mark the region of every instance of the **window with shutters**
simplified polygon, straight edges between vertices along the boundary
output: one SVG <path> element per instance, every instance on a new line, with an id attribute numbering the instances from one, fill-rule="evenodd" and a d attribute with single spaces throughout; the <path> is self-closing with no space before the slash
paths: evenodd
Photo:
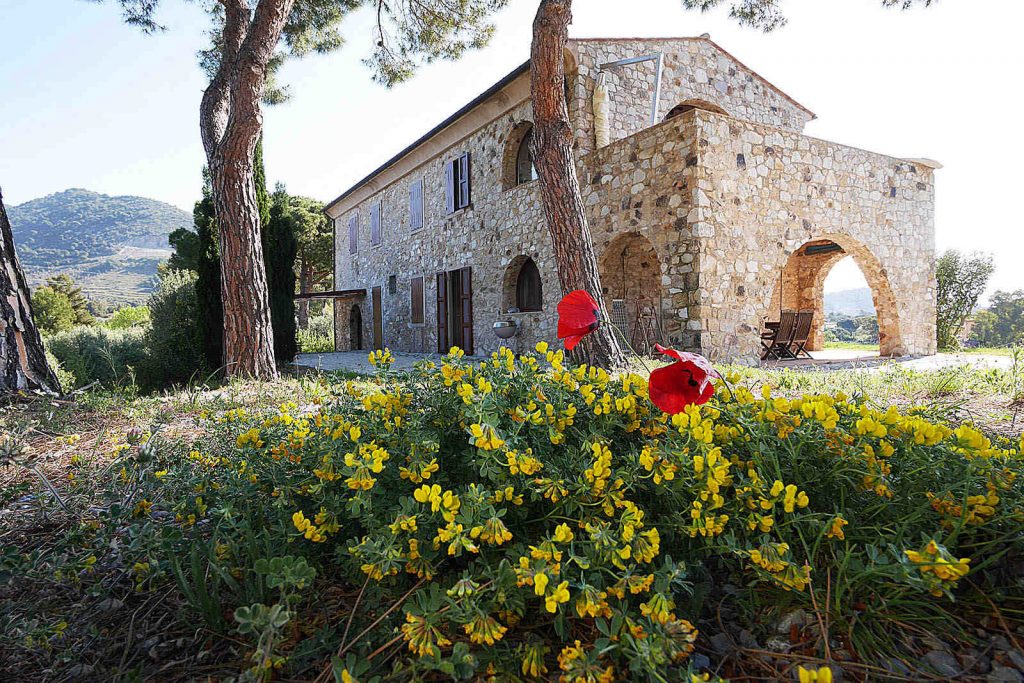
<path id="1" fill-rule="evenodd" d="M 381 231 L 381 219 L 382 203 L 379 201 L 371 205 L 370 214 L 370 237 L 372 246 L 380 245 L 382 240 Z"/>
<path id="2" fill-rule="evenodd" d="M 470 158 L 469 152 L 465 152 L 457 158 L 450 161 L 446 164 L 445 171 L 446 210 L 449 214 L 470 206 L 471 201 Z"/>
<path id="3" fill-rule="evenodd" d="M 409 210 L 410 230 L 415 231 L 423 228 L 424 224 L 423 185 L 422 179 L 417 179 L 410 184 L 409 189 Z"/>
<path id="4" fill-rule="evenodd" d="M 350 217 L 348 224 L 349 254 L 355 254 L 358 250 L 358 214 L 355 214 Z"/>
<path id="5" fill-rule="evenodd" d="M 411 322 L 414 324 L 424 324 L 424 310 L 425 306 L 424 297 L 424 277 L 417 277 L 411 279 Z"/>

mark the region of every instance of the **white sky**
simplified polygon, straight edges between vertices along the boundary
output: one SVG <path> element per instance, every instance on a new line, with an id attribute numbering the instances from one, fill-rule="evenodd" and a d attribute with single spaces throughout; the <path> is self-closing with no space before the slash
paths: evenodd
<path id="1" fill-rule="evenodd" d="M 1020 66 L 1024 65 L 1024 3 L 1017 0 L 940 0 L 935 7 L 904 12 L 881 9 L 879 0 L 783 0 L 790 25 L 769 35 L 737 26 L 721 10 L 706 15 L 682 10 L 680 0 L 577 0 L 571 35 L 578 37 L 711 35 L 716 42 L 819 115 L 805 130 L 811 135 L 900 157 L 934 157 L 946 166 L 937 173 L 937 247 L 992 251 L 998 264 L 990 289 L 1024 289 L 1024 270 L 1018 264 L 1024 245 L 1019 199 L 1024 183 L 1024 143 L 1018 129 L 1022 110 Z M 195 6 L 176 0 L 163 0 L 161 18 L 171 30 L 149 37 L 121 24 L 116 2 L 0 0 L 0 31 L 5 47 L 0 69 L 0 178 L 6 203 L 15 204 L 69 187 L 154 197 L 190 210 L 198 194 L 203 157 L 198 135 L 198 104 L 204 83 L 193 56 L 204 44 L 205 19 Z M 498 30 L 490 46 L 460 61 L 428 65 L 410 82 L 389 91 L 372 83 L 362 62 L 372 40 L 370 16 L 363 11 L 346 20 L 347 46 L 340 52 L 289 63 L 281 76 L 292 87 L 293 101 L 266 111 L 266 165 L 270 182 L 285 181 L 290 191 L 330 200 L 527 58 L 535 0 L 514 0 L 496 19 Z M 859 286 L 855 271 L 844 263 L 828 281 L 829 290 Z"/>

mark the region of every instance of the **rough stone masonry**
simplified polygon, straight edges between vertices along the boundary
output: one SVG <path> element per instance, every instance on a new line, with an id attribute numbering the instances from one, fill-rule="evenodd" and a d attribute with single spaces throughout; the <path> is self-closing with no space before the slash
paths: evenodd
<path id="1" fill-rule="evenodd" d="M 853 256 L 870 286 L 879 318 L 881 355 L 935 353 L 934 161 L 890 157 L 805 136 L 801 131 L 815 115 L 708 39 L 702 38 L 573 40 L 566 56 L 566 84 L 583 196 L 601 268 L 603 295 L 622 334 L 641 352 L 654 340 L 702 353 L 716 361 L 758 362 L 763 322 L 778 319 L 781 309 L 816 311 L 809 349 L 821 348 L 824 312 L 822 284 L 830 268 L 844 256 Z M 519 352 L 555 337 L 557 301 L 562 297 L 537 185 L 522 152 L 530 129 L 529 72 L 525 64 L 326 207 L 335 224 L 336 346 L 340 350 L 386 346 L 399 351 L 436 352 L 457 344 L 480 356 L 506 344 Z M 606 106 L 608 145 L 598 148 L 594 113 Z M 505 342 L 492 329 L 497 322 L 514 323 L 517 333 Z M 662 55 L 659 80 L 656 59 L 619 66 L 607 64 L 624 59 Z M 601 73 L 608 93 L 606 105 L 593 97 Z M 658 84 L 658 106 L 651 126 L 652 96 Z"/>

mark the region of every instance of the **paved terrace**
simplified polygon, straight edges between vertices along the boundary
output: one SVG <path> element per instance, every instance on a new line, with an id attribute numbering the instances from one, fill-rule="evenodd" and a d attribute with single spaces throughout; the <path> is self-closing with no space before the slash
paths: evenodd
<path id="1" fill-rule="evenodd" d="M 772 368 L 786 367 L 806 371 L 825 371 L 843 369 L 861 369 L 865 371 L 876 371 L 889 364 L 897 364 L 907 369 L 922 370 L 932 370 L 967 365 L 975 367 L 1007 369 L 1012 365 L 1012 358 L 1005 356 L 974 354 L 942 353 L 925 357 L 881 358 L 877 354 L 867 354 L 853 350 L 831 349 L 812 353 L 813 359 L 809 360 L 764 363 L 761 367 Z M 301 371 L 343 371 L 369 373 L 374 371 L 367 358 L 367 350 L 315 354 L 299 354 L 294 364 Z M 426 359 L 441 360 L 439 354 L 421 354 L 392 352 L 395 358 L 394 369 L 411 369 L 415 362 Z"/>

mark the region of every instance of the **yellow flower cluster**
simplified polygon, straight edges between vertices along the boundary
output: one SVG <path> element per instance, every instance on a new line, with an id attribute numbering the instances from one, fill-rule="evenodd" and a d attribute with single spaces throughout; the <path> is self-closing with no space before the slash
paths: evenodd
<path id="1" fill-rule="evenodd" d="M 367 444 L 361 444 L 355 452 L 346 453 L 343 460 L 346 471 L 349 475 L 344 481 L 349 489 L 365 491 L 371 489 L 377 481 L 371 474 L 380 474 L 384 468 L 384 464 L 390 457 L 388 452 L 374 442 Z"/>
<path id="2" fill-rule="evenodd" d="M 394 357 L 388 348 L 381 350 L 376 350 L 369 353 L 368 361 L 372 366 L 384 369 L 389 368 L 394 362 Z"/>
<path id="3" fill-rule="evenodd" d="M 941 596 L 956 586 L 957 582 L 969 572 L 970 558 L 956 558 L 934 540 L 930 540 L 921 550 L 904 550 L 905 554 L 909 561 L 915 565 L 924 579 L 932 595 Z"/>
<path id="4" fill-rule="evenodd" d="M 497 450 L 504 446 L 505 441 L 500 438 L 494 428 L 488 424 L 483 425 L 475 423 L 470 426 L 469 432 L 471 436 L 470 443 L 483 450 L 488 451 Z"/>
<path id="5" fill-rule="evenodd" d="M 315 542 L 322 542 L 326 540 L 326 534 L 320 529 L 312 521 L 305 517 L 304 513 L 300 510 L 295 512 L 292 516 L 292 520 L 295 527 L 306 539 Z"/>

